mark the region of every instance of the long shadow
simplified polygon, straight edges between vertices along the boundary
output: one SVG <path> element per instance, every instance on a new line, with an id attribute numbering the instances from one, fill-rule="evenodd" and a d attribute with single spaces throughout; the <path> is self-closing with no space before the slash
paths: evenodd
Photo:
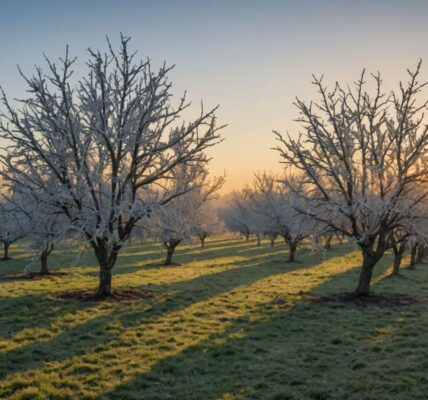
<path id="1" fill-rule="evenodd" d="M 131 273 L 143 270 L 147 270 L 171 268 L 172 267 L 163 265 L 164 259 L 164 255 L 161 248 L 158 257 L 150 257 L 149 259 L 138 256 L 129 256 L 125 254 L 122 255 L 113 270 L 113 275 L 118 275 Z M 183 249 L 181 253 L 177 252 L 174 261 L 178 263 L 175 267 L 179 268 L 190 262 L 202 262 L 206 264 L 213 260 L 234 256 L 239 256 L 248 252 L 246 248 L 244 253 L 237 252 L 236 247 L 232 247 L 226 250 L 209 252 L 201 254 L 197 257 L 190 255 Z M 285 263 L 286 258 L 283 254 L 287 249 L 272 249 L 266 246 L 248 250 L 251 254 L 251 259 L 265 255 L 280 257 L 282 256 Z M 98 276 L 98 271 L 89 271 L 84 274 L 90 276 Z M 301 254 L 306 254 L 308 248 L 302 248 Z"/>
<path id="2" fill-rule="evenodd" d="M 60 361 L 74 356 L 83 355 L 94 349 L 98 345 L 107 342 L 115 337 L 116 333 L 105 329 L 108 324 L 113 320 L 112 315 L 97 317 L 66 331 L 64 331 L 47 342 L 38 342 L 16 348 L 1 355 L 0 372 L 0 379 L 4 379 L 8 375 L 16 372 L 39 368 L 47 362 Z"/>
<path id="3" fill-rule="evenodd" d="M 9 339 L 16 333 L 26 329 L 30 329 L 47 327 L 59 317 L 69 312 L 75 313 L 84 310 L 92 305 L 88 302 L 66 302 L 43 296 L 31 295 L 23 295 L 25 296 L 0 298 L 0 338 Z"/>
<path id="4" fill-rule="evenodd" d="M 320 261 L 313 256 L 308 264 L 295 264 L 269 263 L 264 262 L 254 263 L 251 259 L 240 263 L 235 263 L 233 268 L 213 274 L 204 275 L 194 279 L 156 287 L 156 290 L 173 293 L 162 301 L 153 301 L 151 307 L 145 302 L 132 306 L 117 306 L 108 315 L 94 318 L 70 330 L 65 331 L 48 341 L 41 343 L 35 343 L 10 350 L 4 353 L 0 365 L 0 379 L 4 379 L 8 374 L 42 367 L 46 362 L 63 360 L 88 353 L 101 344 L 105 344 L 112 341 L 132 326 L 146 322 L 154 321 L 164 314 L 183 309 L 192 304 L 229 291 L 238 286 L 251 284 L 268 276 L 289 272 L 314 265 Z M 117 330 L 107 330 L 106 326 L 114 322 L 122 327 Z M 336 252 L 330 256 L 335 257 L 346 253 L 349 249 L 343 248 L 340 252 Z"/>
<path id="5" fill-rule="evenodd" d="M 372 340 L 382 328 L 391 324 L 401 315 L 401 311 L 377 308 L 364 309 L 335 304 L 313 304 L 300 300 L 290 307 L 260 308 L 262 317 L 259 323 L 242 318 L 232 324 L 226 332 L 214 335 L 176 355 L 160 360 L 149 372 L 139 374 L 132 379 L 101 395 L 100 400 L 137 398 L 152 399 L 201 399 L 212 400 L 222 398 L 245 399 L 297 399 L 394 398 L 400 393 L 392 381 L 400 378 L 387 379 L 382 375 L 381 366 L 396 362 L 388 347 L 377 344 Z M 359 268 L 355 268 L 334 276 L 325 283 L 315 288 L 311 293 L 316 294 L 337 291 L 338 285 L 343 290 L 353 290 Z M 409 396 L 400 398 L 417 398 L 409 394 L 415 385 L 410 378 L 404 386 L 402 379 L 400 389 Z M 381 274 L 388 265 L 377 267 L 376 275 Z M 422 356 L 414 370 L 425 365 Z M 427 384 L 426 378 L 423 384 L 426 392 Z M 413 355 L 419 350 L 413 348 Z"/>

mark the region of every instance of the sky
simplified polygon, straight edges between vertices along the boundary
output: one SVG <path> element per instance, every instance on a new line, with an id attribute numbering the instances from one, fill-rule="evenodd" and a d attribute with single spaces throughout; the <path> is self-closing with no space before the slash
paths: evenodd
<path id="1" fill-rule="evenodd" d="M 137 1 L 131 0 L 54 0 L 0 0 L 0 84 L 10 97 L 26 97 L 25 86 L 17 70 L 17 64 L 27 73 L 31 73 L 36 65 L 43 64 L 43 53 L 52 58 L 63 56 L 66 44 L 78 59 L 76 75 L 83 72 L 88 47 L 105 49 L 107 35 L 117 44 L 120 32 L 132 38 L 131 45 L 143 59 L 150 57 L 156 66 L 165 61 L 176 66 L 170 74 L 174 92 L 178 97 L 185 89 L 193 103 L 187 117 L 197 116 L 201 100 L 206 108 L 220 105 L 218 116 L 219 123 L 228 125 L 223 132 L 224 141 L 210 152 L 212 174 L 226 174 L 225 193 L 250 183 L 255 172 L 264 170 L 276 172 L 280 170 L 279 155 L 271 149 L 276 145 L 272 129 L 296 135 L 300 128 L 294 121 L 298 113 L 293 103 L 296 96 L 305 100 L 317 99 L 317 92 L 311 84 L 312 74 L 323 75 L 326 83 L 340 82 L 345 84 L 354 82 L 364 67 L 373 72 L 381 71 L 387 89 L 395 87 L 399 79 L 406 79 L 406 68 L 415 66 L 421 57 L 424 61 L 422 76 L 428 79 L 428 1 L 359 0 L 281 0 L 180 0 Z"/>

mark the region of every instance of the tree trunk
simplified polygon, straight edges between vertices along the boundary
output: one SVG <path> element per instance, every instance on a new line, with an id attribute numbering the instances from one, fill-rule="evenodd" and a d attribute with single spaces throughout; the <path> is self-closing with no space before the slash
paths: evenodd
<path id="1" fill-rule="evenodd" d="M 363 263 L 360 274 L 359 281 L 355 294 L 358 296 L 368 296 L 370 292 L 370 286 L 373 270 L 378 260 L 378 258 L 374 256 L 366 253 L 368 252 L 363 249 Z"/>
<path id="2" fill-rule="evenodd" d="M 412 245 L 410 255 L 410 260 L 409 267 L 410 269 L 414 269 L 415 268 L 416 258 L 418 246 L 418 244 L 417 243 Z"/>
<path id="3" fill-rule="evenodd" d="M 201 248 L 204 248 L 205 242 L 205 236 L 200 236 Z"/>
<path id="4" fill-rule="evenodd" d="M 257 246 L 260 246 L 261 241 L 260 236 L 261 235 L 257 233 L 256 235 L 257 241 Z"/>
<path id="5" fill-rule="evenodd" d="M 295 242 L 290 242 L 289 247 L 289 253 L 288 262 L 294 262 L 295 260 L 295 255 L 297 247 L 297 243 Z"/>
<path id="6" fill-rule="evenodd" d="M 99 284 L 97 292 L 97 297 L 100 298 L 110 297 L 112 294 L 112 269 L 114 266 L 120 249 L 108 251 L 105 247 L 95 249 L 95 253 L 100 267 L 99 278 Z"/>
<path id="7" fill-rule="evenodd" d="M 174 247 L 173 246 L 169 246 L 168 248 L 167 246 L 167 256 L 166 258 L 165 265 L 172 265 L 173 255 L 174 251 Z"/>
<path id="8" fill-rule="evenodd" d="M 10 245 L 9 243 L 4 243 L 4 253 L 3 260 L 8 260 L 10 259 L 9 255 L 9 251 Z"/>
<path id="9" fill-rule="evenodd" d="M 168 266 L 173 264 L 173 256 L 176 246 L 181 242 L 179 241 L 171 241 L 167 243 L 165 243 L 165 246 L 167 250 L 167 255 L 164 266 L 165 265 Z"/>
<path id="10" fill-rule="evenodd" d="M 244 233 L 245 241 L 248 242 L 249 240 L 249 233 Z"/>
<path id="11" fill-rule="evenodd" d="M 107 297 L 111 296 L 112 292 L 112 275 L 111 270 L 108 265 L 100 265 L 99 284 L 97 295 L 99 297 Z"/>
<path id="12" fill-rule="evenodd" d="M 400 246 L 394 245 L 393 248 L 394 255 L 393 268 L 391 275 L 394 276 L 398 276 L 400 272 L 400 269 L 401 263 L 405 248 L 405 243 L 401 243 Z"/>
<path id="13" fill-rule="evenodd" d="M 272 247 L 274 247 L 275 239 L 270 239 L 270 247 L 274 248 Z"/>
<path id="14" fill-rule="evenodd" d="M 419 245 L 417 251 L 416 258 L 415 262 L 417 263 L 421 263 L 425 255 L 425 249 L 423 245 Z"/>
<path id="15" fill-rule="evenodd" d="M 42 275 L 46 275 L 50 273 L 48 267 L 48 257 L 51 253 L 53 250 L 53 244 L 50 245 L 45 248 L 44 248 L 40 256 L 41 266 L 40 274 Z"/>
<path id="16" fill-rule="evenodd" d="M 42 252 L 42 253 L 40 257 L 41 266 L 40 273 L 42 275 L 47 275 L 49 274 L 48 263 L 48 254 L 47 256 L 46 252 Z"/>
<path id="17" fill-rule="evenodd" d="M 400 267 L 402 258 L 402 254 L 398 252 L 396 253 L 394 253 L 394 257 L 393 268 L 391 275 L 396 276 L 398 276 L 400 271 Z"/>
<path id="18" fill-rule="evenodd" d="M 333 238 L 333 235 L 328 235 L 325 240 L 324 249 L 328 251 L 332 250 L 331 242 Z"/>

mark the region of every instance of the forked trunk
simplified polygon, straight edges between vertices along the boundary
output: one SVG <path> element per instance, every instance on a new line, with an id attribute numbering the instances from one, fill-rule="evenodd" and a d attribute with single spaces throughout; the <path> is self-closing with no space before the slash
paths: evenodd
<path id="1" fill-rule="evenodd" d="M 205 238 L 207 237 L 203 236 L 200 236 L 201 247 L 202 249 L 205 245 Z"/>
<path id="2" fill-rule="evenodd" d="M 257 246 L 260 246 L 261 241 L 260 236 L 260 234 L 256 234 L 257 242 Z"/>
<path id="3" fill-rule="evenodd" d="M 270 247 L 274 247 L 275 241 L 275 239 L 270 239 Z"/>

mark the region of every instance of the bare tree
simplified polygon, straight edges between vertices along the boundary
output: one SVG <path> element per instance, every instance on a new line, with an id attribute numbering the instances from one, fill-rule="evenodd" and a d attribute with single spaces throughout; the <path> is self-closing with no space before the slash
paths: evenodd
<path id="1" fill-rule="evenodd" d="M 391 232 L 409 221 L 419 219 L 414 213 L 415 207 L 427 197 L 428 151 L 428 130 L 424 122 L 424 111 L 428 103 L 418 104 L 417 97 L 426 84 L 418 81 L 421 63 L 419 63 L 415 72 L 408 71 L 409 79 L 408 83 L 400 83 L 399 90 L 388 95 L 384 95 L 380 75 L 372 75 L 375 88 L 373 96 L 367 91 L 364 70 L 354 88 L 342 88 L 337 82 L 331 92 L 326 88 L 320 79 L 314 78 L 314 84 L 318 88 L 321 98 L 319 102 L 308 104 L 297 98 L 296 103 L 300 115 L 298 119 L 305 131 L 296 137 L 275 133 L 281 144 L 277 147 L 285 163 L 294 168 L 294 173 L 301 175 L 304 189 L 289 187 L 305 201 L 304 207 L 296 207 L 299 211 L 327 224 L 334 230 L 340 232 L 356 241 L 362 251 L 363 261 L 356 295 L 368 295 L 373 269 L 386 250 L 395 243 L 390 236 Z"/>
<path id="2" fill-rule="evenodd" d="M 173 192 L 179 190 L 183 183 L 192 182 L 192 188 L 184 194 L 173 199 L 162 207 L 160 207 L 155 211 L 148 224 L 148 229 L 151 235 L 162 243 L 166 250 L 167 254 L 165 265 L 171 265 L 173 262 L 173 257 L 176 247 L 185 240 L 190 240 L 191 236 L 197 232 L 201 233 L 201 221 L 205 217 L 204 208 L 214 195 L 221 187 L 224 181 L 224 177 L 215 177 L 210 179 L 208 173 L 203 164 L 197 163 L 191 167 L 184 165 L 180 165 L 174 169 L 175 179 L 173 185 Z"/>
<path id="3" fill-rule="evenodd" d="M 270 235 L 277 235 L 281 236 L 289 247 L 289 251 L 288 262 L 294 262 L 297 249 L 299 244 L 313 232 L 314 225 L 313 219 L 302 213 L 297 212 L 294 207 L 299 200 L 283 183 L 277 176 L 271 174 L 263 173 L 255 175 L 253 189 L 250 193 L 249 197 L 252 211 L 257 217 L 256 219 L 262 230 Z"/>
<path id="4" fill-rule="evenodd" d="M 112 295 L 112 270 L 119 254 L 137 222 L 154 206 L 143 201 L 146 192 L 150 192 L 162 182 L 170 180 L 171 170 L 180 164 L 207 161 L 201 152 L 220 141 L 215 115 L 216 109 L 202 111 L 196 119 L 188 123 L 181 121 L 181 113 L 189 106 L 184 95 L 175 107 L 171 103 L 171 85 L 167 76 L 171 68 L 163 64 L 156 73 L 149 61 L 136 61 L 134 53 L 129 53 L 128 38 L 122 36 L 118 54 L 109 43 L 107 53 L 89 49 L 88 74 L 79 80 L 72 79 L 74 59 L 67 53 L 57 64 L 46 58 L 48 69 L 46 74 L 39 67 L 30 78 L 21 73 L 29 88 L 30 97 L 20 101 L 18 107 L 14 107 L 3 92 L 3 110 L 0 115 L 0 132 L 5 145 L 1 156 L 2 172 L 7 182 L 33 191 L 35 197 L 42 193 L 39 199 L 60 210 L 68 219 L 70 228 L 80 232 L 94 251 L 100 267 L 98 297 Z M 167 193 L 159 202 L 164 204 L 188 190 L 185 184 L 179 191 Z M 179 151 L 173 149 L 179 145 Z"/>
<path id="5" fill-rule="evenodd" d="M 65 215 L 57 210 L 56 207 L 47 207 L 48 203 L 46 200 L 42 202 L 39 201 L 41 195 L 35 197 L 33 191 L 20 192 L 19 190 L 15 190 L 12 195 L 7 196 L 9 202 L 13 203 L 17 210 L 25 216 L 25 221 L 26 241 L 30 249 L 35 251 L 40 260 L 40 275 L 48 275 L 50 272 L 48 268 L 48 258 L 54 250 L 54 245 L 67 238 L 71 238 L 71 232 L 69 232 L 69 224 Z"/>
<path id="6" fill-rule="evenodd" d="M 205 245 L 205 240 L 215 232 L 219 225 L 219 221 L 215 209 L 208 203 L 206 202 L 202 204 L 200 211 L 196 215 L 195 225 L 194 230 L 194 234 L 199 238 L 202 249 Z"/>
<path id="7" fill-rule="evenodd" d="M 228 202 L 227 206 L 220 210 L 219 215 L 226 227 L 231 232 L 235 232 L 239 233 L 244 237 L 246 241 L 249 241 L 250 234 L 253 233 L 252 226 L 253 228 L 253 214 L 250 208 L 249 199 L 249 193 L 250 189 L 248 187 L 241 190 L 233 192 Z"/>
<path id="8" fill-rule="evenodd" d="M 15 204 L 6 198 L 0 204 L 0 241 L 3 245 L 3 255 L 2 260 L 10 260 L 9 249 L 12 244 L 24 238 L 28 235 L 28 220 L 25 215 L 20 209 L 15 206 Z"/>

